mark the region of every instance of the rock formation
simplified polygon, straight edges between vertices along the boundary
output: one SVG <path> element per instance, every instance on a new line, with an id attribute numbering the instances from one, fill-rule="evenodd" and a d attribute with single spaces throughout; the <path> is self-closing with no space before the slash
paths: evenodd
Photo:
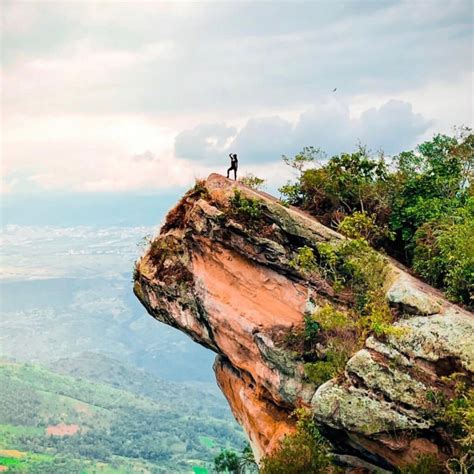
<path id="1" fill-rule="evenodd" d="M 456 440 L 439 424 L 429 393 L 441 393 L 449 397 L 453 389 L 448 375 L 459 373 L 471 376 L 474 369 L 474 319 L 471 313 L 446 301 L 440 293 L 413 277 L 399 265 L 390 261 L 384 286 L 385 298 L 398 316 L 394 326 L 405 329 L 379 338 L 371 334 L 347 363 L 343 373 L 319 386 L 307 378 L 301 356 L 285 343 L 289 334 L 302 328 L 305 315 L 326 304 L 349 308 L 353 303 L 317 272 L 308 276 L 295 267 L 294 258 L 300 248 L 317 249 L 318 243 L 340 241 L 343 237 L 296 208 L 287 207 L 270 196 L 214 174 L 186 194 L 169 214 L 159 234 L 137 264 L 134 279 L 135 294 L 153 317 L 188 334 L 192 339 L 217 353 L 214 368 L 218 382 L 236 418 L 246 431 L 257 459 L 274 449 L 284 435 L 296 429 L 291 413 L 298 407 L 308 408 L 323 433 L 331 442 L 340 461 L 350 465 L 376 466 L 388 470 L 412 461 L 421 453 L 431 453 L 445 460 L 456 452 Z M 251 205 L 243 219 L 233 208 L 236 191 Z"/>

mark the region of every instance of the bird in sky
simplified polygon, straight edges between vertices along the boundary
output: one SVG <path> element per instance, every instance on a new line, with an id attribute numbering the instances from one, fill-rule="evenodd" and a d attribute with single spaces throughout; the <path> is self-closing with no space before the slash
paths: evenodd
<path id="1" fill-rule="evenodd" d="M 332 92 L 336 92 L 337 88 L 338 87 L 334 88 Z"/>

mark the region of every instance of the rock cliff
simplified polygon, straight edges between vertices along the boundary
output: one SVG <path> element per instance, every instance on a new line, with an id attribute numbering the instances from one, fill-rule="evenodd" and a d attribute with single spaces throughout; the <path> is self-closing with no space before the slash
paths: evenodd
<path id="1" fill-rule="evenodd" d="M 314 249 L 316 257 L 319 243 L 343 241 L 343 237 L 298 209 L 286 207 L 270 196 L 213 174 L 205 182 L 199 183 L 170 211 L 159 235 L 137 263 L 134 278 L 134 292 L 153 317 L 188 334 L 192 339 L 217 353 L 214 368 L 217 380 L 236 418 L 246 431 L 257 459 L 274 449 L 284 435 L 295 430 L 295 421 L 291 414 L 297 406 L 309 408 L 322 432 L 330 441 L 340 462 L 354 466 L 375 466 L 388 470 L 412 461 L 421 453 L 431 453 L 443 460 L 456 454 L 457 442 L 437 416 L 436 396 L 452 397 L 454 389 L 452 374 L 460 374 L 471 381 L 474 368 L 474 319 L 472 314 L 446 301 L 440 293 L 411 276 L 399 265 L 388 260 L 383 285 L 384 296 L 397 320 L 392 325 L 400 330 L 381 333 L 369 332 L 340 373 L 318 386 L 305 371 L 305 358 L 289 341 L 302 331 L 305 317 L 328 305 L 349 312 L 356 302 L 321 271 L 304 272 L 294 262 L 301 248 Z M 324 359 L 324 346 L 319 352 Z"/>

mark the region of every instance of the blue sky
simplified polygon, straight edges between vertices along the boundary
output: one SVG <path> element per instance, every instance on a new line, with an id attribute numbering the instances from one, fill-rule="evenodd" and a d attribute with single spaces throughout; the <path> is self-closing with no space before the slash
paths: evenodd
<path id="1" fill-rule="evenodd" d="M 471 1 L 375 1 L 251 2 L 2 2 L 2 192 L 12 196 L 27 193 L 46 195 L 53 193 L 118 193 L 169 192 L 182 189 L 214 170 L 225 172 L 230 151 L 239 153 L 242 173 L 252 172 L 277 185 L 289 177 L 279 156 L 295 152 L 307 145 L 320 146 L 331 154 L 352 148 L 358 141 L 391 154 L 410 147 L 437 132 L 450 132 L 453 125 L 472 125 L 473 48 L 473 5 Z"/>

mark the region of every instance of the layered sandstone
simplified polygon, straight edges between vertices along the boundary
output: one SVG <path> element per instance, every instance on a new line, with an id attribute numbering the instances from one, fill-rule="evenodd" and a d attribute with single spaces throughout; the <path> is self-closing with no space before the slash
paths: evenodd
<path id="1" fill-rule="evenodd" d="M 396 325 L 407 329 L 400 334 L 379 339 L 371 335 L 365 342 L 365 347 L 354 354 L 347 364 L 345 374 L 318 387 L 306 379 L 300 357 L 281 343 L 292 330 L 302 326 L 304 315 L 325 304 L 350 305 L 348 301 L 322 277 L 303 275 L 291 263 L 298 249 L 304 246 L 315 248 L 317 243 L 342 239 L 340 235 L 299 210 L 283 206 L 278 200 L 215 174 L 189 192 L 169 214 L 160 234 L 136 265 L 134 292 L 153 317 L 184 332 L 197 342 L 216 352 L 215 370 L 218 383 L 228 400 L 234 415 L 247 432 L 257 459 L 274 449 L 285 434 L 294 430 L 293 410 L 298 407 L 307 407 L 343 462 L 355 465 L 375 465 L 389 470 L 412 460 L 421 452 L 431 453 L 443 459 L 453 455 L 456 443 L 438 426 L 425 393 L 432 389 L 449 391 L 440 377 L 459 372 L 471 375 L 474 370 L 474 319 L 472 314 L 446 301 L 439 292 L 415 279 L 402 268 L 391 263 L 386 282 L 386 299 L 401 316 Z M 232 210 L 231 201 L 237 188 L 243 196 L 260 201 L 259 219 L 241 220 Z"/>

